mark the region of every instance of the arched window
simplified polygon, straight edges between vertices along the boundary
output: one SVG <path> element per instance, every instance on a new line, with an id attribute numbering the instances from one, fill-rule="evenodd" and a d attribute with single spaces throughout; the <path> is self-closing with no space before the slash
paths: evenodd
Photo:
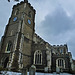
<path id="1" fill-rule="evenodd" d="M 65 60 L 61 58 L 60 58 L 56 60 L 57 67 L 61 68 L 65 68 Z"/>
<path id="2" fill-rule="evenodd" d="M 19 9 L 17 8 L 16 12 L 15 10 L 15 15 L 18 15 L 19 13 Z"/>
<path id="3" fill-rule="evenodd" d="M 7 51 L 11 51 L 12 45 L 12 43 L 10 41 L 8 44 Z"/>
<path id="4" fill-rule="evenodd" d="M 6 52 L 10 52 L 12 49 L 12 45 L 11 41 L 9 41 L 6 48 Z"/>
<path id="5" fill-rule="evenodd" d="M 60 51 L 61 55 L 63 53 L 63 49 L 61 49 Z"/>
<path id="6" fill-rule="evenodd" d="M 11 37 L 13 34 L 13 30 L 11 30 L 10 35 Z"/>
<path id="7" fill-rule="evenodd" d="M 36 52 L 35 50 L 34 57 L 34 64 L 41 65 L 42 65 L 42 52 L 38 50 Z"/>
<path id="8" fill-rule="evenodd" d="M 28 15 L 31 19 L 31 11 L 30 12 L 29 10 Z"/>

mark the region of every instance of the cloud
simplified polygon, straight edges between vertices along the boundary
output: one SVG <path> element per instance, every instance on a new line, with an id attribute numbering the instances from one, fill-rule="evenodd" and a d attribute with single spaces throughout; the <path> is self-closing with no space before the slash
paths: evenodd
<path id="1" fill-rule="evenodd" d="M 71 15 L 75 14 L 75 0 L 58 0 L 62 7 L 66 10 L 71 13 Z"/>
<path id="2" fill-rule="evenodd" d="M 68 31 L 68 30 L 72 30 L 74 26 L 74 23 L 73 20 L 71 19 L 71 17 L 68 17 L 67 13 L 62 8 L 58 8 L 53 12 L 53 14 L 50 15 L 49 14 L 46 16 L 44 21 L 42 21 L 41 25 L 42 25 L 43 28 L 42 28 L 43 31 L 47 31 L 48 30 L 50 34 L 57 35 L 61 34 L 61 33 L 65 33 L 66 31 Z M 44 28 L 44 29 L 43 29 Z"/>
<path id="3" fill-rule="evenodd" d="M 15 0 L 11 0 L 11 2 L 6 1 L 8 0 L 3 1 L 5 0 L 1 0 L 0 3 L 0 9 L 1 7 L 0 14 L 1 14 L 0 17 L 0 40 L 2 35 L 3 36 L 5 28 L 5 27 L 8 23 L 9 19 L 11 15 L 13 5 L 17 3 L 13 1 Z"/>
<path id="4" fill-rule="evenodd" d="M 74 44 L 75 46 L 74 39 L 75 35 L 74 37 L 75 29 L 75 23 L 72 17 L 68 15 L 66 11 L 61 7 L 57 7 L 53 13 L 52 14 L 48 14 L 45 18 L 41 23 L 39 26 L 39 30 L 38 28 L 37 32 L 40 36 L 41 34 L 42 39 L 43 38 L 51 44 L 63 44 L 67 43 L 69 47 L 69 51 L 73 51 L 72 52 L 74 56 L 75 50 L 74 52 L 75 47 Z"/>

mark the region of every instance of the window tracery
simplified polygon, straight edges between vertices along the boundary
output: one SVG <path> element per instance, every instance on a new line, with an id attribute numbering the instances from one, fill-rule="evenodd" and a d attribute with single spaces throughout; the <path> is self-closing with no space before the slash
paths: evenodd
<path id="1" fill-rule="evenodd" d="M 41 65 L 42 63 L 42 52 L 38 50 L 36 52 L 35 50 L 34 57 L 34 64 L 36 64 Z"/>
<path id="2" fill-rule="evenodd" d="M 61 68 L 65 68 L 65 60 L 61 58 L 56 60 L 57 67 Z"/>
<path id="3" fill-rule="evenodd" d="M 8 52 L 12 51 L 12 46 L 13 46 L 11 41 L 9 41 L 6 47 L 6 52 Z"/>

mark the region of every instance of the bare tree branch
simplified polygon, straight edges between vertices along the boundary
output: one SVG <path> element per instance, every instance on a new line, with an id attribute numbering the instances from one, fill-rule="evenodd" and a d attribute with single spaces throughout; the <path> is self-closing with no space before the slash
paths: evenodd
<path id="1" fill-rule="evenodd" d="M 16 1 L 20 1 L 18 0 L 13 0 Z M 10 0 L 7 1 L 10 2 Z"/>
<path id="2" fill-rule="evenodd" d="M 10 2 L 10 0 L 7 1 Z"/>

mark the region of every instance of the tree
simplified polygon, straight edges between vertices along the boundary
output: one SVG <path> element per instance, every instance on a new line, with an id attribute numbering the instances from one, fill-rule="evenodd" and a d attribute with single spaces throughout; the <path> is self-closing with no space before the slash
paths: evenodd
<path id="1" fill-rule="evenodd" d="M 13 0 L 16 1 L 20 1 L 18 0 Z M 10 2 L 10 0 L 7 1 Z"/>
<path id="2" fill-rule="evenodd" d="M 28 0 L 24 0 L 24 2 L 28 2 Z M 16 1 L 20 1 L 18 0 L 13 0 Z M 10 2 L 10 0 L 7 1 Z"/>

